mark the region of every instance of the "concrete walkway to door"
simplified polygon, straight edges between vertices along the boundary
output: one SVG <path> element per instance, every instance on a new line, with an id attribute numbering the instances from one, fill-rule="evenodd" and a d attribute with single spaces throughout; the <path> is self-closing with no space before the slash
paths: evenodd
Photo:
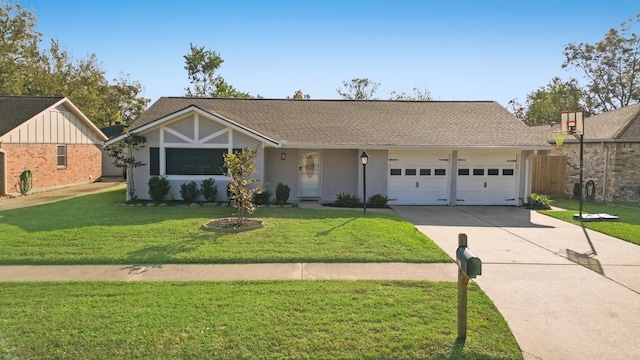
<path id="1" fill-rule="evenodd" d="M 525 359 L 625 359 L 638 358 L 640 353 L 640 246 L 617 239 L 528 210 L 512 207 L 458 207 L 398 206 L 393 209 L 412 223 L 454 258 L 459 233 L 468 234 L 468 247 L 483 261 L 482 274 L 475 280 L 493 301 L 507 321 L 522 350 Z"/>

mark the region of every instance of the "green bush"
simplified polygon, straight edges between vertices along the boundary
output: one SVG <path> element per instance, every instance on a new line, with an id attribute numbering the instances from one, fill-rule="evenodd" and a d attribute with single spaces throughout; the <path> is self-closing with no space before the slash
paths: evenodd
<path id="1" fill-rule="evenodd" d="M 339 207 L 361 207 L 363 204 L 360 199 L 360 198 L 355 195 L 347 194 L 349 193 L 340 193 L 339 195 L 338 193 L 335 203 L 335 205 Z"/>
<path id="2" fill-rule="evenodd" d="M 180 187 L 180 192 L 182 199 L 186 202 L 194 202 L 200 193 L 200 190 L 198 189 L 197 184 L 193 181 L 189 181 L 191 182 L 181 184 Z"/>
<path id="3" fill-rule="evenodd" d="M 528 201 L 525 205 L 526 208 L 538 210 L 547 210 L 551 208 L 550 204 L 552 201 L 549 196 L 533 193 L 528 197 Z"/>
<path id="4" fill-rule="evenodd" d="M 215 183 L 215 179 L 211 178 L 210 178 L 203 180 L 201 187 L 201 192 L 205 200 L 211 202 L 216 201 L 218 189 L 217 190 L 217 186 Z"/>
<path id="5" fill-rule="evenodd" d="M 148 193 L 153 201 L 163 201 L 168 193 L 171 187 L 169 182 L 166 176 L 151 176 L 148 181 Z"/>
<path id="6" fill-rule="evenodd" d="M 254 197 L 253 202 L 257 205 L 264 205 L 269 204 L 269 200 L 271 196 L 270 192 L 266 190 L 263 191 L 255 194 Z"/>
<path id="7" fill-rule="evenodd" d="M 282 206 L 286 204 L 289 198 L 290 194 L 290 189 L 288 185 L 282 183 L 278 183 L 276 187 L 276 199 L 275 204 L 278 205 Z"/>
<path id="8" fill-rule="evenodd" d="M 375 194 L 369 198 L 367 202 L 367 206 L 374 208 L 382 208 L 387 207 L 388 199 L 389 198 L 381 194 Z"/>

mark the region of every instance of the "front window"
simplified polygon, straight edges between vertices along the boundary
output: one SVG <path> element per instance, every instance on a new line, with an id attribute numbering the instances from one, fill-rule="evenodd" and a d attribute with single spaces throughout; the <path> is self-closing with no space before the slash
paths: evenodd
<path id="1" fill-rule="evenodd" d="M 227 153 L 227 149 L 195 149 L 173 148 L 166 148 L 166 175 L 224 175 L 223 168 L 223 156 Z"/>
<path id="2" fill-rule="evenodd" d="M 57 167 L 59 168 L 63 168 L 67 166 L 67 150 L 66 145 L 57 145 Z"/>

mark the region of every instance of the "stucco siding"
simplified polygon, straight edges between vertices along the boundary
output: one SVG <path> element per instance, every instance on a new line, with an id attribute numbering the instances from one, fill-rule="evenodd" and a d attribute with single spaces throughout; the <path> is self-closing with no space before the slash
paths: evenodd
<path id="1" fill-rule="evenodd" d="M 368 198 L 376 194 L 381 194 L 387 197 L 388 181 L 388 150 L 366 150 L 367 154 L 369 157 L 368 163 L 366 166 L 367 198 Z M 355 165 L 358 170 L 357 194 L 362 200 L 363 190 L 362 165 L 360 159 L 361 149 L 355 156 Z"/>
<path id="2" fill-rule="evenodd" d="M 357 184 L 359 163 L 359 153 L 355 150 L 323 150 L 323 156 L 322 179 L 322 200 L 331 202 L 335 200 L 337 195 L 341 193 L 347 193 L 357 195 L 358 188 Z"/>
<path id="3" fill-rule="evenodd" d="M 290 187 L 290 194 L 289 201 L 296 200 L 299 192 L 298 185 L 298 149 L 282 149 L 268 148 L 264 149 L 266 174 L 265 172 L 265 181 L 267 189 L 272 195 L 272 200 L 275 200 L 275 192 L 278 183 L 282 183 Z M 281 158 L 284 153 L 284 160 Z"/>

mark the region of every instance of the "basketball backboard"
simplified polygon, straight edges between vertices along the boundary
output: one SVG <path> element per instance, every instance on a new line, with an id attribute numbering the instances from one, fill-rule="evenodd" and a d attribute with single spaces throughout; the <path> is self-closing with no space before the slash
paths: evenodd
<path id="1" fill-rule="evenodd" d="M 578 135 L 584 135 L 584 111 L 574 111 L 570 112 L 561 112 L 561 127 L 562 132 L 569 134 Z"/>

